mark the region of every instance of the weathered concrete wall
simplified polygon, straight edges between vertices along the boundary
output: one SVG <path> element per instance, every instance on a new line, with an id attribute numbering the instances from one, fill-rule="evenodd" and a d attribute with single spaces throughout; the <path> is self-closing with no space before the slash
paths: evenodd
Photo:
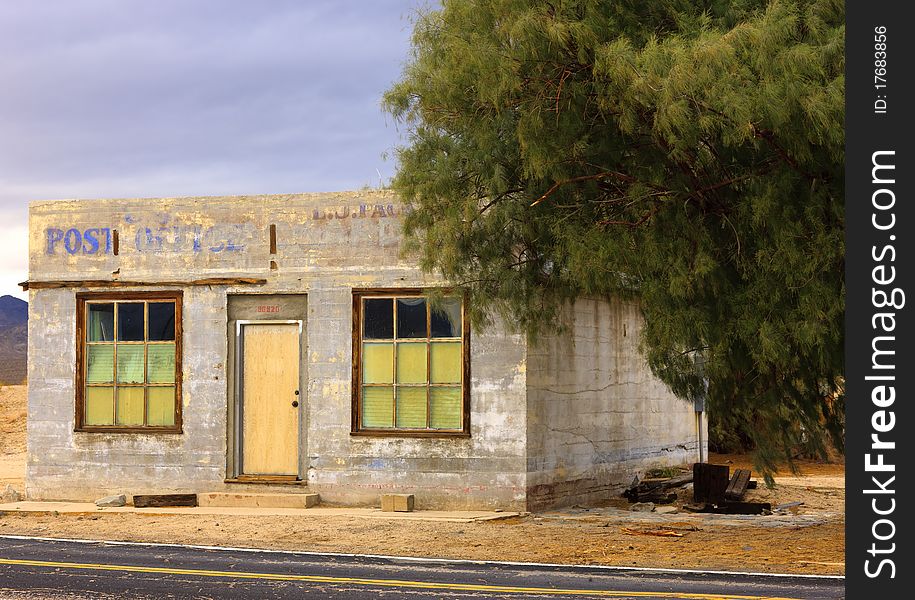
<path id="1" fill-rule="evenodd" d="M 638 350 L 641 315 L 635 303 L 622 301 L 580 300 L 564 312 L 564 331 L 541 339 L 528 349 L 527 498 L 531 510 L 603 500 L 630 483 L 635 473 L 648 468 L 694 462 L 698 457 L 696 421 L 693 405 L 678 399 L 652 374 Z"/>
<path id="2" fill-rule="evenodd" d="M 300 452 L 308 491 L 319 491 L 326 502 L 375 504 L 382 492 L 415 492 L 418 507 L 524 507 L 526 483 L 524 422 L 527 400 L 524 339 L 497 328 L 471 338 L 471 438 L 459 439 L 371 438 L 350 436 L 352 288 L 423 287 L 442 283 L 423 275 L 413 262 L 400 257 L 400 207 L 393 195 L 379 192 L 214 198 L 39 202 L 30 208 L 30 281 L 70 280 L 179 281 L 211 277 L 263 277 L 268 283 L 258 286 L 184 286 L 183 434 L 167 435 L 74 432 L 75 296 L 83 287 L 30 291 L 28 495 L 37 499 L 90 499 L 113 492 L 214 491 L 239 488 L 225 483 L 229 435 L 227 378 L 227 293 L 307 293 L 307 400 L 301 407 L 308 432 Z M 269 225 L 276 225 L 277 253 L 269 254 Z M 114 255 L 114 230 L 118 230 L 118 255 Z"/>
<path id="3" fill-rule="evenodd" d="M 220 310 L 213 310 L 221 302 L 219 291 L 203 287 L 186 289 L 184 301 L 184 351 L 185 355 L 183 401 L 184 434 L 177 435 L 83 433 L 74 431 L 76 392 L 74 378 L 76 343 L 74 316 L 76 309 L 74 290 L 40 290 L 30 292 L 30 333 L 34 334 L 29 350 L 28 451 L 26 494 L 34 499 L 94 499 L 100 496 L 122 492 L 133 493 L 184 492 L 221 487 L 224 478 L 226 427 L 224 365 L 225 342 Z"/>
<path id="4" fill-rule="evenodd" d="M 500 507 L 524 508 L 525 442 L 523 435 L 525 402 L 524 346 L 522 338 L 502 335 L 498 329 L 484 335 L 471 334 L 471 437 L 434 439 L 350 437 L 351 393 L 351 344 L 341 344 L 339 340 L 350 339 L 352 297 L 347 289 L 313 289 L 310 296 L 309 365 L 311 378 L 309 393 L 309 487 L 321 494 L 322 501 L 353 504 L 377 503 L 380 493 L 415 493 L 417 508 L 439 507 L 462 508 Z"/>

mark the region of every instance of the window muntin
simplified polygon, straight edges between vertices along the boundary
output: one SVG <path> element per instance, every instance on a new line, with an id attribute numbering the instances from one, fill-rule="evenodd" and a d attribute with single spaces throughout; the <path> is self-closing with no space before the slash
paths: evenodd
<path id="1" fill-rule="evenodd" d="M 91 295 L 79 299 L 81 329 L 80 334 L 81 364 L 77 365 L 80 375 L 77 408 L 77 428 L 85 430 L 147 430 L 180 431 L 180 378 L 177 368 L 180 355 L 180 296 L 121 297 L 116 295 Z"/>
<path id="2" fill-rule="evenodd" d="M 465 406 L 467 394 L 465 378 L 466 345 L 462 298 L 450 295 L 434 303 L 419 294 L 357 295 L 355 306 L 360 316 L 357 344 L 356 393 L 354 431 L 412 433 L 465 433 Z"/>

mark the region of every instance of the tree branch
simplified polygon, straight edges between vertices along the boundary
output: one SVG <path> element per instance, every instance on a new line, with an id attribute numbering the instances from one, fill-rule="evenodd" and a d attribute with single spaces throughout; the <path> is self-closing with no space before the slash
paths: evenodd
<path id="1" fill-rule="evenodd" d="M 637 179 L 631 176 L 616 172 L 607 171 L 600 173 L 591 175 L 579 176 L 556 182 L 539 198 L 529 205 L 531 207 L 535 206 L 546 199 L 562 186 L 571 183 L 604 179 L 607 178 L 614 178 L 627 183 L 638 183 Z"/>
<path id="2" fill-rule="evenodd" d="M 624 225 L 632 227 L 637 227 L 647 222 L 652 217 L 659 212 L 662 205 L 659 204 L 653 209 L 647 213 L 637 221 L 603 220 L 598 222 L 598 225 L 606 226 L 607 225 Z"/>

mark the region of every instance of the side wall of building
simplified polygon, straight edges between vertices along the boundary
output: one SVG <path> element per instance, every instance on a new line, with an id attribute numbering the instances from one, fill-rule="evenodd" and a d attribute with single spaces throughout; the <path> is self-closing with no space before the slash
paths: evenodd
<path id="1" fill-rule="evenodd" d="M 530 510 L 599 501 L 617 493 L 632 480 L 634 474 L 649 468 L 694 462 L 698 456 L 696 417 L 692 403 L 677 399 L 651 372 L 638 350 L 642 318 L 636 303 L 619 300 L 608 301 L 587 299 L 577 301 L 563 312 L 563 331 L 542 338 L 528 349 L 527 496 Z"/>

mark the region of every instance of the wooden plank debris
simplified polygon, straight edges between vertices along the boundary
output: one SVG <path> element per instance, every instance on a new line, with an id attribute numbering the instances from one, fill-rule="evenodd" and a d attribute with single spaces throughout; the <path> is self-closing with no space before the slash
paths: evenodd
<path id="1" fill-rule="evenodd" d="M 653 478 L 634 482 L 634 484 L 624 491 L 622 495 L 632 502 L 652 502 L 658 504 L 668 504 L 676 501 L 677 497 L 676 492 L 670 492 L 671 489 L 682 486 L 693 481 L 693 477 L 692 473 L 669 478 Z"/>
<path id="2" fill-rule="evenodd" d="M 695 463 L 693 467 L 693 501 L 699 503 L 705 502 L 718 503 L 723 502 L 729 479 L 729 467 L 725 465 L 718 465 L 706 463 Z"/>
<path id="3" fill-rule="evenodd" d="M 133 503 L 136 508 L 159 507 L 198 507 L 197 494 L 157 494 L 155 495 L 137 495 L 133 496 Z"/>
<path id="4" fill-rule="evenodd" d="M 684 536 L 685 534 L 668 529 L 646 530 L 634 529 L 626 527 L 621 528 L 621 532 L 630 535 L 646 535 L 664 537 L 674 537 L 679 538 Z"/>
<path id="5" fill-rule="evenodd" d="M 747 490 L 751 475 L 751 471 L 746 469 L 737 469 L 731 478 L 724 494 L 725 499 L 731 501 L 738 501 L 742 499 Z"/>
<path id="6" fill-rule="evenodd" d="M 726 502 L 716 505 L 712 505 L 712 510 L 708 511 L 718 514 L 763 514 L 768 511 L 771 512 L 771 504 L 767 502 L 748 502 L 738 501 L 736 502 Z"/>
<path id="7" fill-rule="evenodd" d="M 690 512 L 729 514 L 768 514 L 772 511 L 771 503 L 742 501 L 747 490 L 756 488 L 756 481 L 751 480 L 752 472 L 748 469 L 737 469 L 731 478 L 729 466 L 704 463 L 694 463 L 692 473 L 670 478 L 654 478 L 641 481 L 636 480 L 622 495 L 632 502 L 652 502 L 656 504 L 666 504 L 676 501 L 677 494 L 668 491 L 672 488 L 693 482 L 693 503 L 682 506 L 683 510 Z"/>
<path id="8" fill-rule="evenodd" d="M 771 511 L 771 504 L 766 502 L 745 502 L 741 501 L 735 502 L 726 501 L 719 503 L 707 503 L 691 504 L 683 506 L 683 509 L 689 512 L 722 514 L 763 514 Z"/>

